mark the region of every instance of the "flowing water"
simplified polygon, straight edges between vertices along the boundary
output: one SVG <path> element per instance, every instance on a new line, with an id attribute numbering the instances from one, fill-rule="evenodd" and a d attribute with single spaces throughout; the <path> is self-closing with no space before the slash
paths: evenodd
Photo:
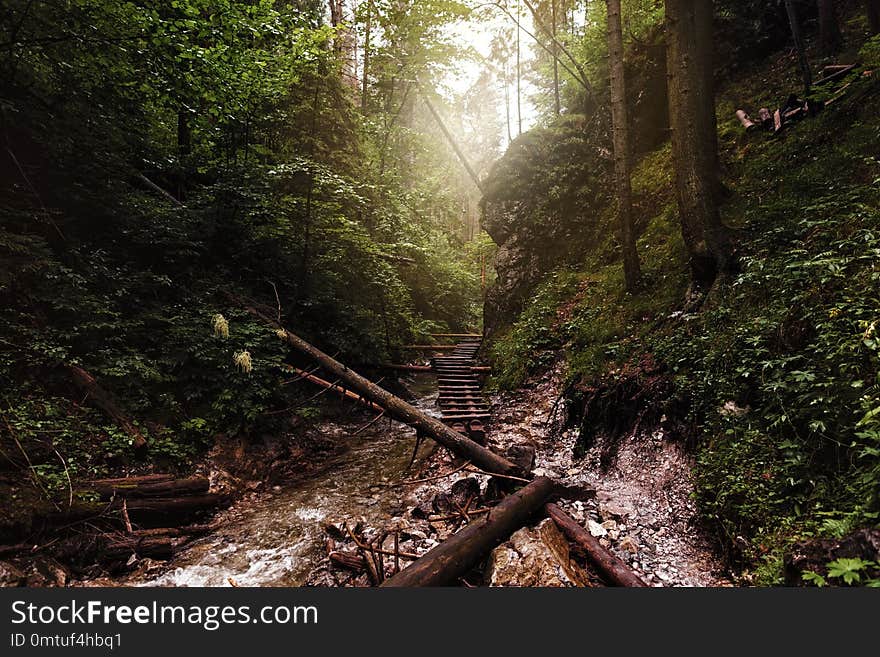
<path id="1" fill-rule="evenodd" d="M 347 442 L 350 448 L 314 476 L 285 488 L 277 487 L 252 499 L 243 500 L 224 513 L 222 525 L 217 532 L 191 543 L 177 555 L 168 570 L 150 575 L 135 574 L 127 584 L 146 586 L 230 586 L 230 578 L 240 586 L 301 586 L 309 573 L 325 555 L 325 523 L 345 520 L 351 526 L 360 519 L 367 525 L 377 525 L 401 505 L 403 493 L 400 488 L 383 485 L 403 479 L 414 445 L 414 431 L 398 423 L 389 428 L 388 421 L 381 420 L 358 435 L 352 435 L 358 425 L 326 423 L 321 430 L 335 440 Z M 414 405 L 425 412 L 437 416 L 436 393 L 424 394 L 433 387 L 433 377 L 419 377 L 415 387 L 422 396 Z"/>

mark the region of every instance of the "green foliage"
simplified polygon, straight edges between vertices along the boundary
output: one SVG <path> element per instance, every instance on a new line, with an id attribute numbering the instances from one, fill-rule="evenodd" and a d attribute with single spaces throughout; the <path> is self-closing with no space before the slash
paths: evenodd
<path id="1" fill-rule="evenodd" d="M 857 558 L 838 558 L 828 563 L 828 577 L 833 578 L 840 578 L 845 584 L 850 585 L 855 584 L 860 582 L 867 569 L 880 566 L 880 564 L 873 562 Z"/>
<path id="2" fill-rule="evenodd" d="M 666 146 L 644 158 L 633 175 L 640 235 L 639 248 L 646 274 L 645 292 L 630 298 L 625 295 L 612 241 L 597 241 L 573 270 L 549 275 L 511 330 L 497 340 L 494 353 L 501 386 L 514 386 L 564 352 L 570 375 L 589 383 L 633 353 L 652 352 L 673 375 L 678 401 L 691 412 L 685 420 L 705 437 L 696 454 L 697 502 L 724 551 L 758 584 L 781 584 L 784 551 L 796 540 L 827 536 L 838 537 L 880 521 L 880 297 L 878 293 L 880 250 L 880 162 L 880 124 L 871 108 L 878 89 L 873 77 L 856 79 L 841 100 L 817 117 L 791 127 L 783 139 L 745 135 L 731 116 L 745 97 L 767 106 L 797 71 L 775 69 L 771 80 L 763 69 L 735 81 L 719 100 L 722 152 L 731 193 L 721 213 L 735 231 L 740 273 L 708 299 L 699 312 L 681 313 L 685 274 L 674 200 L 670 196 L 673 171 Z M 871 582 L 868 565 L 840 562 L 833 573 L 805 575 L 811 584 Z M 553 198 L 553 184 L 537 177 L 527 193 L 531 198 Z M 601 196 L 586 205 L 600 226 L 608 206 Z M 538 169 L 544 157 L 536 150 L 517 170 Z M 570 197 L 588 188 L 567 180 L 558 194 Z M 871 62 L 875 38 L 861 52 Z"/>
<path id="3" fill-rule="evenodd" d="M 131 438 L 87 405 L 72 386 L 67 365 L 83 366 L 111 394 L 147 435 L 149 458 L 171 467 L 186 465 L 220 434 L 282 431 L 284 415 L 270 412 L 292 406 L 306 388 L 279 386 L 288 351 L 270 330 L 241 311 L 224 293 L 234 292 L 264 305 L 291 329 L 350 363 L 382 362 L 421 331 L 472 329 L 479 325 L 479 249 L 462 244 L 460 181 L 444 177 L 455 161 L 416 120 L 412 102 L 400 107 L 400 87 L 383 103 L 380 95 L 396 84 L 401 72 L 389 49 L 413 45 L 405 76 L 424 73 L 450 54 L 445 25 L 464 13 L 455 2 L 419 3 L 413 13 L 379 3 L 377 27 L 398 40 L 373 39 L 377 48 L 366 113 L 358 112 L 335 29 L 323 23 L 323 7 L 313 3 L 182 0 L 158 4 L 87 0 L 58 4 L 13 0 L 4 6 L 0 63 L 4 148 L 0 197 L 0 368 L 12 431 L 0 424 L 0 448 L 15 449 L 13 431 L 35 457 L 34 476 L 54 494 L 72 477 L 91 476 L 131 460 Z"/>

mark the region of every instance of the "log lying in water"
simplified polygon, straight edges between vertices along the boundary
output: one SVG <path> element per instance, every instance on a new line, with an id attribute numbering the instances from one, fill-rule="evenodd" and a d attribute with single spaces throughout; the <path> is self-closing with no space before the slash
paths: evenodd
<path id="1" fill-rule="evenodd" d="M 590 559 L 597 567 L 608 582 L 617 586 L 628 587 L 643 587 L 647 586 L 629 567 L 603 547 L 588 531 L 557 505 L 549 502 L 545 507 L 547 513 L 568 538 L 586 551 Z"/>
<path id="2" fill-rule="evenodd" d="M 171 479 L 164 480 L 148 479 L 134 477 L 129 479 L 99 480 L 89 482 L 77 492 L 87 493 L 92 492 L 96 493 L 104 500 L 117 496 L 123 496 L 128 498 L 139 497 L 151 497 L 180 496 L 207 493 L 210 487 L 209 480 L 204 477 L 195 477 L 177 480 Z"/>
<path id="3" fill-rule="evenodd" d="M 159 560 L 170 560 L 174 554 L 174 546 L 172 538 L 166 536 L 146 537 L 131 536 L 118 538 L 107 543 L 101 551 L 101 557 L 105 560 L 112 561 L 126 559 L 135 554 L 139 557 L 147 557 Z"/>
<path id="4" fill-rule="evenodd" d="M 391 417 L 410 426 L 439 443 L 457 455 L 469 460 L 478 467 L 493 474 L 519 476 L 523 474 L 519 467 L 510 461 L 494 453 L 455 431 L 438 420 L 425 414 L 410 404 L 363 377 L 299 337 L 279 325 L 276 321 L 252 307 L 242 303 L 243 307 L 254 316 L 277 328 L 276 334 L 296 350 L 312 359 L 335 377 L 346 383 L 348 387 L 370 401 L 384 408 Z"/>
<path id="5" fill-rule="evenodd" d="M 524 524 L 540 509 L 555 490 L 555 483 L 547 477 L 540 477 L 504 499 L 483 518 L 473 522 L 431 550 L 409 566 L 385 581 L 381 586 L 396 587 L 446 586 L 455 584 L 458 579 L 468 573 L 482 558 Z"/>

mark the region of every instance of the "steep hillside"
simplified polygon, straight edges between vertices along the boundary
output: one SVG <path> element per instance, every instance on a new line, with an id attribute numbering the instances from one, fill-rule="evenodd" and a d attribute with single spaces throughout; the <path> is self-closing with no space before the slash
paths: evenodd
<path id="1" fill-rule="evenodd" d="M 878 281 L 880 262 L 880 122 L 876 110 L 880 40 L 865 41 L 862 21 L 852 19 L 846 37 L 852 48 L 837 61 L 858 61 L 860 67 L 847 78 L 844 94 L 818 115 L 788 127 L 782 135 L 745 132 L 733 115 L 736 108 L 777 107 L 799 87 L 795 55 L 785 50 L 736 72 L 725 71 L 717 100 L 725 187 L 722 215 L 735 243 L 740 272 L 701 301 L 686 298 L 688 276 L 673 193 L 670 151 L 665 143 L 640 159 L 634 176 L 640 251 L 645 277 L 641 293 L 626 296 L 612 227 L 612 209 L 602 187 L 602 169 L 584 163 L 586 173 L 575 184 L 553 174 L 554 153 L 567 148 L 578 132 L 571 119 L 528 138 L 544 140 L 526 159 L 516 147 L 496 169 L 493 187 L 517 189 L 536 204 L 571 198 L 564 222 L 543 249 L 566 254 L 540 272 L 541 254 L 522 247 L 514 259 L 500 261 L 500 280 L 526 279 L 519 264 L 532 262 L 527 284 L 516 290 L 518 312 L 498 313 L 514 307 L 490 298 L 489 305 L 499 318 L 493 350 L 497 386 L 510 388 L 561 358 L 566 362 L 568 420 L 579 427 L 584 452 L 599 438 L 614 440 L 659 422 L 675 425 L 674 437 L 695 447 L 698 507 L 731 565 L 740 569 L 744 581 L 758 583 L 841 581 L 839 571 L 791 555 L 816 551 L 817 539 L 837 540 L 878 523 L 880 468 L 880 358 Z M 541 213 L 500 205 L 515 218 L 488 231 L 506 247 L 526 243 L 542 224 Z M 861 557 L 865 540 L 855 538 L 848 553 L 820 550 L 826 557 Z M 877 574 L 869 560 L 852 565 L 862 582 Z M 835 91 L 819 88 L 813 97 L 828 100 Z M 543 171 L 543 186 L 534 183 L 533 171 Z"/>

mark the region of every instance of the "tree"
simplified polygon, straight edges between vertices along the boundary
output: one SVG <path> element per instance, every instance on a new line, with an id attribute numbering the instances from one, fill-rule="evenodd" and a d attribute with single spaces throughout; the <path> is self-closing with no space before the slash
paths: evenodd
<path id="1" fill-rule="evenodd" d="M 607 0 L 608 19 L 607 32 L 610 69 L 611 102 L 613 133 L 613 153 L 615 166 L 616 192 L 618 203 L 618 224 L 620 233 L 625 283 L 628 292 L 633 292 L 638 288 L 641 275 L 632 218 L 632 196 L 628 120 L 626 104 L 626 89 L 620 0 Z"/>
<path id="2" fill-rule="evenodd" d="M 827 55 L 837 52 L 842 46 L 843 40 L 836 13 L 835 0 L 817 0 L 820 37 L 820 44 L 823 52 Z"/>
<path id="3" fill-rule="evenodd" d="M 812 86 L 812 76 L 810 66 L 806 54 L 806 49 L 801 30 L 799 19 L 794 4 L 794 0 L 785 0 L 785 6 L 800 67 L 805 90 L 805 94 L 809 94 Z"/>
<path id="4" fill-rule="evenodd" d="M 729 272 L 732 265 L 728 243 L 721 223 L 717 202 L 719 183 L 717 128 L 714 99 L 712 54 L 713 48 L 713 12 L 711 3 L 700 0 L 666 0 L 667 59 L 669 84 L 670 124 L 672 132 L 672 151 L 676 192 L 684 243 L 688 251 L 693 287 L 706 291 L 721 273 Z"/>

